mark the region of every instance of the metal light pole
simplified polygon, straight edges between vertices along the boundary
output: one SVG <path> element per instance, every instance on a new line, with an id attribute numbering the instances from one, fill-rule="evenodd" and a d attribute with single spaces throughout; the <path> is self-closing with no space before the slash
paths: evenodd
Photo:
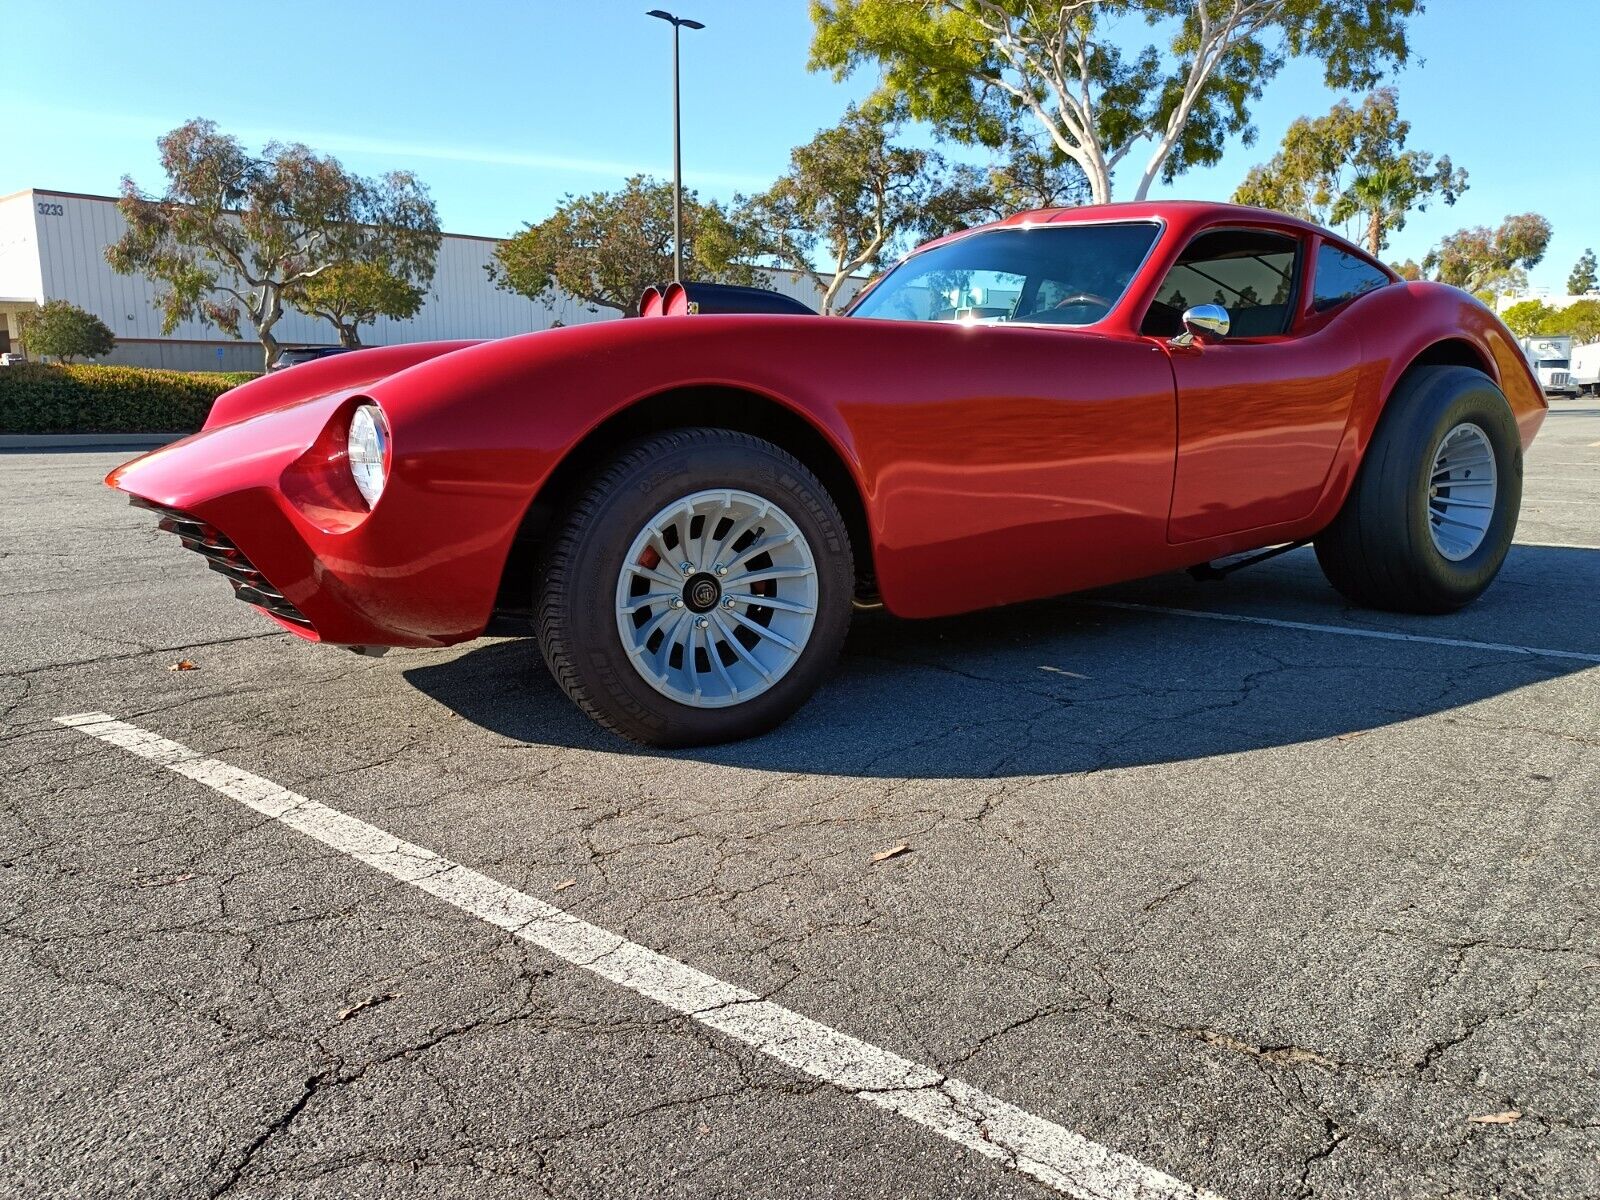
<path id="1" fill-rule="evenodd" d="M 679 43 L 681 27 L 697 30 L 705 28 L 702 23 L 686 18 L 677 17 L 663 10 L 649 10 L 646 15 L 667 21 L 673 26 L 673 133 L 674 189 L 673 219 L 674 231 L 674 282 L 682 282 L 682 196 L 681 145 Z"/>

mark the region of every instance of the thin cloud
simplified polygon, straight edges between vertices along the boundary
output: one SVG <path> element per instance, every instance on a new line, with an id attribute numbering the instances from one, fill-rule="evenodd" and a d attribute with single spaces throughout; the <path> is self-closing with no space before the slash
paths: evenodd
<path id="1" fill-rule="evenodd" d="M 325 153 L 365 155 L 395 159 L 425 159 L 516 169 L 618 178 L 636 174 L 670 177 L 670 166 L 565 155 L 496 149 L 490 147 L 393 139 L 327 131 L 235 125 L 219 122 L 223 130 L 255 146 L 270 140 L 300 142 Z M 42 107 L 27 101 L 10 107 L 14 113 L 20 108 L 41 116 L 48 114 L 52 121 L 78 120 L 104 130 L 110 127 L 129 135 L 154 139 L 188 117 L 167 119 L 130 113 L 102 114 Z M 686 183 L 739 189 L 759 189 L 771 180 L 745 173 L 692 169 L 685 170 Z"/>
<path id="2" fill-rule="evenodd" d="M 274 136 L 279 140 L 299 141 L 325 152 L 404 158 L 422 158 L 490 166 L 608 176 L 626 176 L 639 173 L 661 176 L 670 175 L 670 167 L 572 156 L 501 150 L 481 146 L 436 144 L 326 132 L 301 131 L 291 134 L 254 129 L 237 131 L 242 138 L 263 141 Z M 719 186 L 750 188 L 764 186 L 765 179 L 739 173 L 697 170 L 687 170 L 686 179 Z"/>

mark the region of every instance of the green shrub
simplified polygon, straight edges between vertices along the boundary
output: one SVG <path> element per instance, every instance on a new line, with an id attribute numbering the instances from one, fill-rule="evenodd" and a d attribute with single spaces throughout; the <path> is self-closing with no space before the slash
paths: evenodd
<path id="1" fill-rule="evenodd" d="M 255 377 L 249 373 L 195 373 L 122 366 L 23 364 L 0 369 L 0 434 L 189 432 L 200 429 L 216 396 Z"/>

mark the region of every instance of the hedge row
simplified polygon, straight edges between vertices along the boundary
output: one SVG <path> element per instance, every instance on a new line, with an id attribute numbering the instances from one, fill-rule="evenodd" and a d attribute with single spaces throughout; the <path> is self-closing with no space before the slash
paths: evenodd
<path id="1" fill-rule="evenodd" d="M 0 368 L 0 434 L 191 432 L 201 427 L 216 396 L 255 377 L 252 373 L 195 373 L 123 366 L 22 364 Z"/>

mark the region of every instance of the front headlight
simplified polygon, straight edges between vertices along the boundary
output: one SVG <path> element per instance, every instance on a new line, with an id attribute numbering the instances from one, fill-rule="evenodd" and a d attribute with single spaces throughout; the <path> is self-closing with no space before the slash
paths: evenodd
<path id="1" fill-rule="evenodd" d="M 374 403 L 365 403 L 358 407 L 352 415 L 348 436 L 348 459 L 354 481 L 370 508 L 375 506 L 385 486 L 388 466 L 389 432 L 382 410 Z"/>

